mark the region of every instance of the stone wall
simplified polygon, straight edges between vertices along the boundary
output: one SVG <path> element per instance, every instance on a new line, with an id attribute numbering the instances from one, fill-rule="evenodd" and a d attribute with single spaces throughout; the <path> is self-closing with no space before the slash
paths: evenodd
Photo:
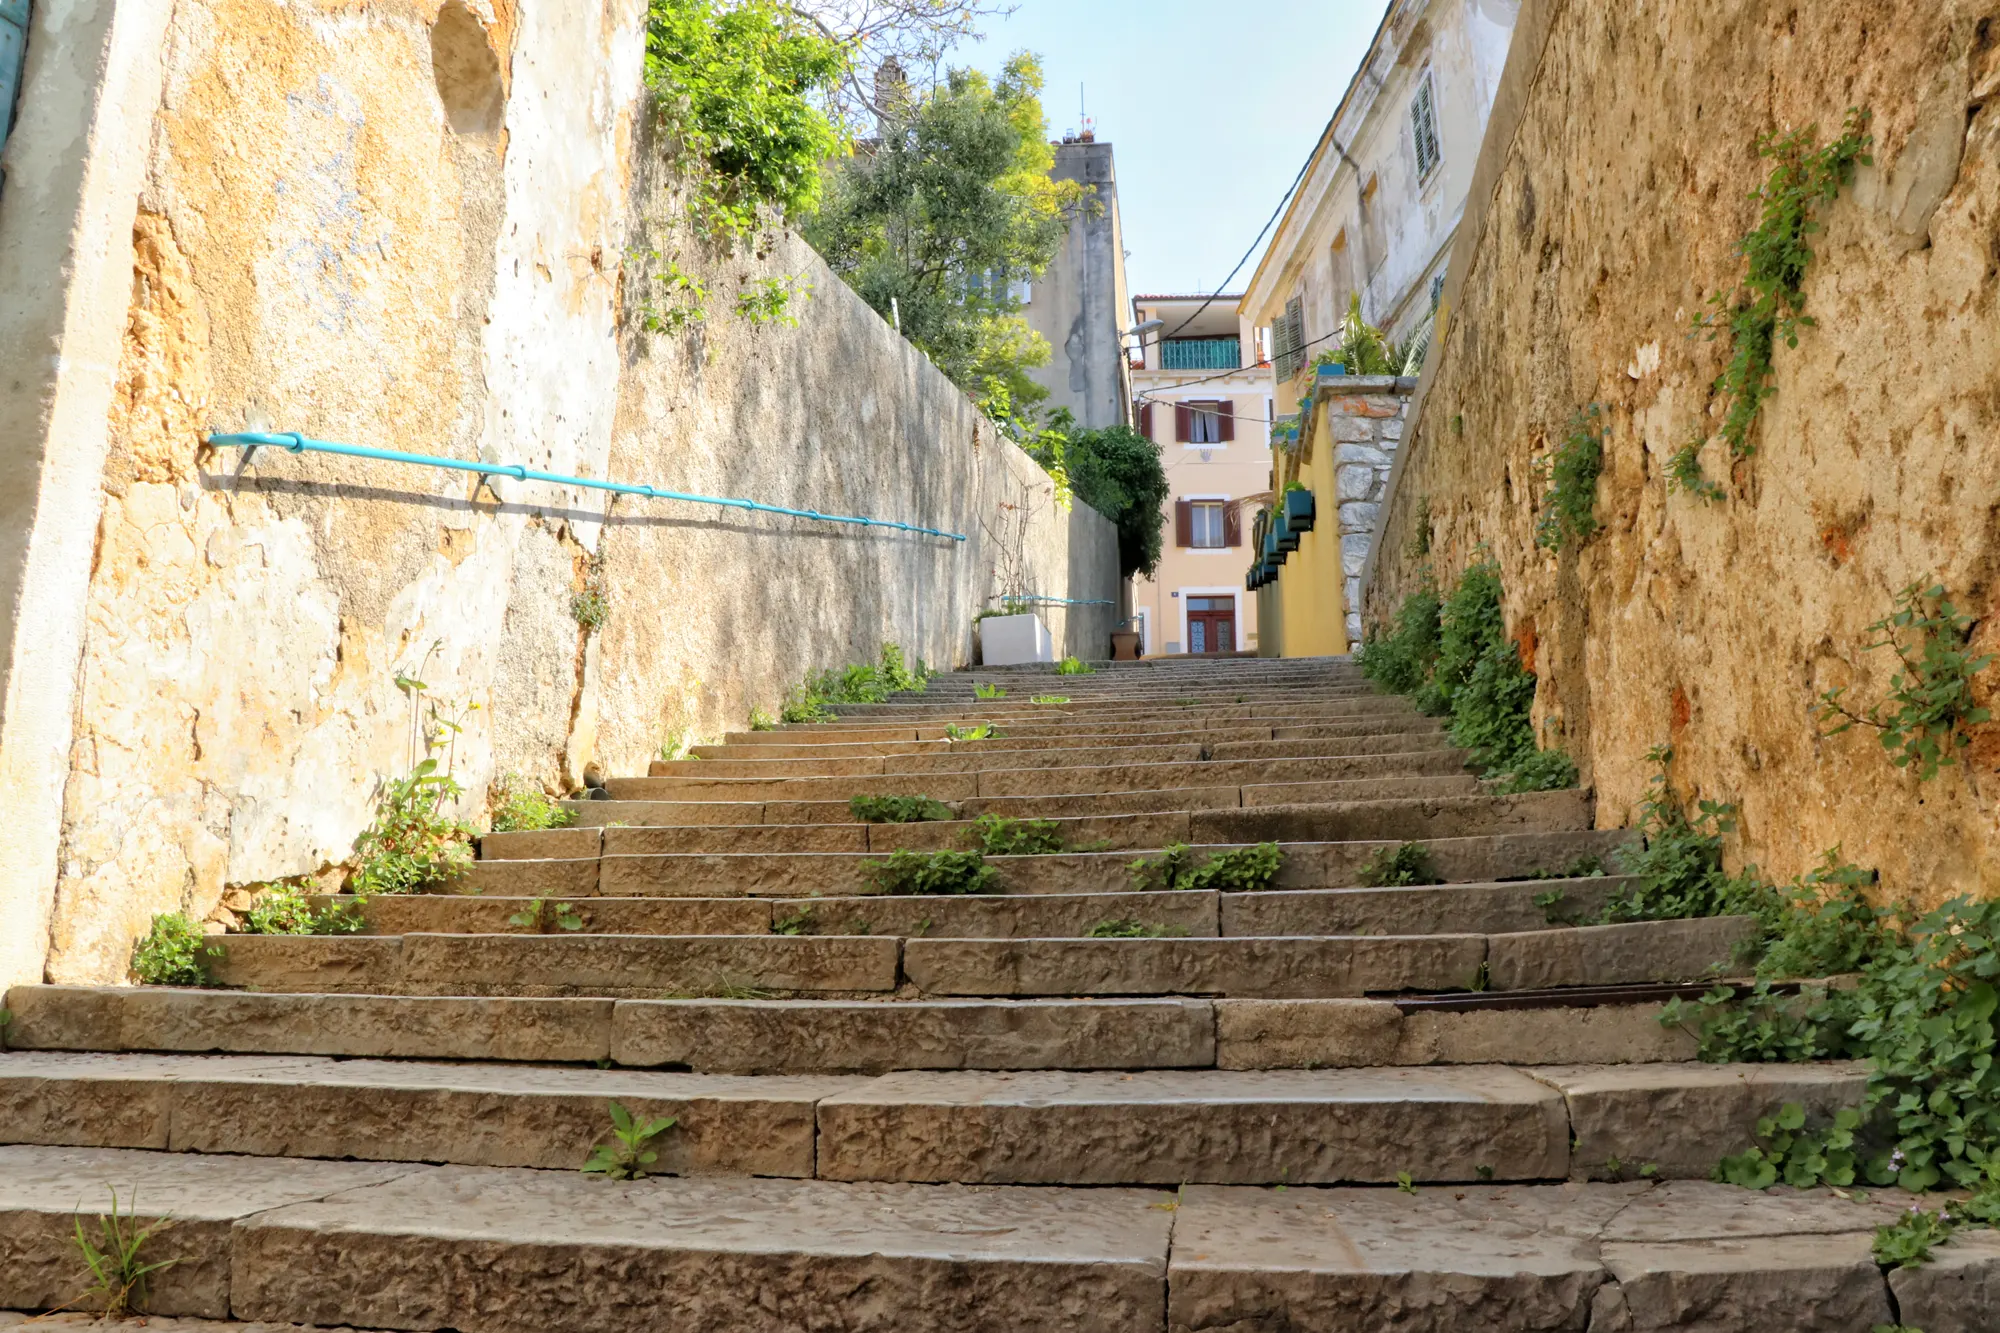
<path id="1" fill-rule="evenodd" d="M 1629 824 L 1650 777 L 1649 746 L 1673 745 L 1672 781 L 1685 794 L 1742 804 L 1730 857 L 1790 877 L 1831 849 L 1882 872 L 1882 894 L 1931 901 L 2000 886 L 1993 799 L 2000 794 L 2000 729 L 1982 726 L 1964 764 L 1927 783 L 1894 766 L 1868 729 L 1824 738 L 1807 711 L 1824 689 L 1847 685 L 1861 702 L 1883 697 L 1896 663 L 1863 645 L 1902 587 L 1940 582 L 1979 620 L 1976 643 L 2000 644 L 2000 447 L 2000 18 L 1981 0 L 1821 0 L 1656 0 L 1627 6 L 1532 0 L 1524 8 L 1447 289 L 1448 329 L 1434 355 L 1378 531 L 1365 614 L 1378 625 L 1429 569 L 1447 583 L 1484 549 L 1503 567 L 1508 624 L 1541 678 L 1536 717 L 1595 783 L 1601 824 Z M 1689 336 L 1693 317 L 1744 273 L 1734 245 L 1756 225 L 1760 135 L 1815 124 L 1830 138 L 1853 105 L 1873 112 L 1874 160 L 1822 215 L 1805 287 L 1816 325 L 1776 352 L 1775 395 L 1764 405 L 1753 457 L 1731 471 L 1720 441 L 1701 456 L 1729 493 L 1719 504 L 1668 491 L 1665 468 L 1675 449 L 1719 430 L 1722 401 L 1712 388 L 1730 345 Z M 1596 513 L 1605 530 L 1560 558 L 1536 549 L 1532 535 L 1545 486 L 1532 467 L 1589 403 L 1602 404 L 1610 432 Z M 1410 553 L 1427 515 L 1430 555 Z"/>
<path id="2" fill-rule="evenodd" d="M 205 914 L 275 876 L 338 874 L 383 779 L 407 770 L 434 715 L 459 726 L 449 756 L 477 819 L 497 773 L 569 788 L 587 763 L 635 773 L 672 737 L 719 735 L 812 670 L 872 658 L 886 641 L 945 667 L 969 659 L 974 613 L 1001 592 L 1116 599 L 1116 534 L 1087 508 L 1059 509 L 1046 476 L 787 232 L 724 248 L 691 233 L 642 94 L 643 5 L 454 0 L 352 5 L 315 0 L 166 0 L 106 6 L 39 4 L 23 121 L 8 166 L 61 156 L 35 131 L 37 96 L 70 79 L 80 121 L 108 126 L 71 189 L 68 283 L 44 283 L 40 340 L 0 352 L 0 408 L 32 423 L 30 548 L 51 552 L 11 588 L 4 771 L 44 805 L 0 868 L 0 935 L 11 940 L 1 979 L 120 980 L 132 940 L 158 910 Z M 962 542 L 503 479 L 483 490 L 468 475 L 380 461 L 203 448 L 207 432 L 247 429 L 483 460 L 948 529 Z M 41 204 L 66 188 L 56 170 L 0 197 L 0 264 L 57 264 Z M 49 412 L 91 367 L 70 355 L 94 334 L 106 348 L 100 407 L 63 424 Z M 656 333 L 670 262 L 705 286 L 705 321 Z M 1102 656 L 1113 611 L 1092 606 L 1050 616 L 1061 649 Z M 738 296 L 773 277 L 796 290 L 791 323 L 739 316 Z M 137 89 L 107 83 L 105 48 L 126 51 Z M 602 594 L 610 613 L 593 629 L 572 613 L 580 593 Z M 56 661 L 49 678 L 21 679 L 37 652 Z M 92 283 L 123 298 L 91 304 Z"/>
<path id="3" fill-rule="evenodd" d="M 1373 532 L 1387 493 L 1393 462 L 1402 438 L 1412 382 L 1398 377 L 1357 378 L 1353 391 L 1344 393 L 1338 377 L 1320 380 L 1320 392 L 1334 395 L 1325 400 L 1323 422 L 1334 447 L 1333 471 L 1343 583 L 1344 622 L 1350 650 L 1360 646 L 1362 634 L 1361 576 L 1371 548 Z"/>

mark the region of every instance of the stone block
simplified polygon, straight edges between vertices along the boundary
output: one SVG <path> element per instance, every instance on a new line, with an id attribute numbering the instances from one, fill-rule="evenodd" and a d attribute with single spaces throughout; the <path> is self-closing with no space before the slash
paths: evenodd
<path id="1" fill-rule="evenodd" d="M 1351 466 L 1336 469 L 1336 499 L 1340 502 L 1364 501 L 1370 498 L 1375 488 L 1377 475 L 1374 467 Z"/>
<path id="2" fill-rule="evenodd" d="M 575 859 L 595 857 L 601 850 L 601 830 L 593 827 L 490 833 L 479 839 L 479 854 L 482 860 L 513 859 Z"/>
<path id="3" fill-rule="evenodd" d="M 921 1073 L 894 1073 L 820 1102 L 820 1175 L 831 1179 L 1093 1184 L 1393 1182 L 1401 1171 L 1421 1180 L 1472 1180 L 1483 1165 L 1501 1180 L 1560 1179 L 1568 1167 L 1568 1126 L 1559 1097 L 1512 1070 L 1488 1067 L 1448 1070 Z"/>
<path id="4" fill-rule="evenodd" d="M 829 1001 L 621 1001 L 615 1012 L 614 1060 L 629 1066 L 684 1065 L 695 1070 L 732 1073 L 883 1072 L 899 1069 L 1100 1069 L 1206 1067 L 1215 1061 L 1215 1036 L 1210 1001 L 1177 999 L 1146 1000 L 833 1002 Z"/>
<path id="5" fill-rule="evenodd" d="M 87 1235 L 97 1237 L 99 1216 L 109 1213 L 115 1192 L 120 1214 L 133 1216 L 142 1225 L 168 1217 L 174 1220 L 142 1253 L 153 1259 L 173 1258 L 180 1261 L 153 1276 L 146 1306 L 154 1314 L 226 1318 L 232 1311 L 232 1225 L 239 1219 L 266 1210 L 389 1181 L 411 1173 L 427 1176 L 429 1168 L 365 1163 L 303 1162 L 97 1149 L 0 1146 L 0 1308 L 37 1309 L 75 1305 L 88 1284 L 75 1246 L 74 1229 L 80 1219 Z"/>
<path id="6" fill-rule="evenodd" d="M 780 919 L 804 915 L 807 932 L 823 935 L 853 934 L 962 939 L 1017 939 L 1082 937 L 1101 922 L 1132 921 L 1172 929 L 1192 937 L 1215 937 L 1220 895 L 1212 891 L 988 895 L 952 897 L 866 897 L 817 899 L 773 907 Z"/>
<path id="7" fill-rule="evenodd" d="M 811 852 L 863 852 L 868 850 L 868 829 L 859 823 L 797 825 L 693 825 L 613 828 L 603 831 L 606 855 L 807 853 Z"/>
<path id="8" fill-rule="evenodd" d="M 1609 1064 L 1690 1059 L 1696 1043 L 1684 1032 L 1659 1026 L 1657 1005 L 1521 1010 L 1400 1010 L 1393 1002 L 1376 1000 L 1225 1000 L 1217 1001 L 1217 1063 L 1224 1068 L 1297 1068 L 1483 1064 L 1531 1064 L 1555 1060 Z"/>
<path id="9" fill-rule="evenodd" d="M 1872 1256 L 1873 1232 L 1643 1243 L 1605 1242 L 1602 1262 L 1618 1284 L 1599 1299 L 1589 1327 L 1629 1333 L 1666 1329 L 1724 1333 L 1755 1329 L 1760 1333 L 1855 1333 L 1895 1322 L 1884 1282 Z"/>
<path id="10" fill-rule="evenodd" d="M 1158 1328 L 1171 1213 L 1158 1206 L 1170 1196 L 1135 1190 L 972 1189 L 737 1178 L 666 1179 L 617 1184 L 561 1173 L 443 1167 L 406 1190 L 388 1185 L 260 1214 L 238 1228 L 232 1300 L 238 1317 L 374 1327 L 455 1328 L 487 1333 L 585 1333 L 658 1327 L 662 1311 L 671 1311 L 675 1327 L 711 1333 L 872 1333 L 885 1327 L 977 1333 L 1150 1333 Z"/>
<path id="11" fill-rule="evenodd" d="M 912 983 L 932 995 L 1013 996 L 1192 994 L 1285 997 L 1357 996 L 1369 991 L 1446 990 L 1470 986 L 1484 957 L 1485 937 L 1471 934 L 1381 939 L 1167 939 L 998 941 L 910 940 L 905 945 L 904 971 Z"/>
<path id="12" fill-rule="evenodd" d="M 1858 1061 L 1814 1064 L 1634 1064 L 1608 1068 L 1537 1068 L 1528 1072 L 1562 1092 L 1569 1105 L 1578 1171 L 1602 1175 L 1608 1162 L 1618 1161 L 1630 1169 L 1653 1163 L 1662 1178 L 1706 1179 L 1721 1158 L 1753 1146 L 1755 1121 L 1778 1112 L 1788 1101 L 1803 1104 L 1813 1124 L 1828 1120 L 1840 1108 L 1860 1105 L 1866 1089 L 1867 1067 Z"/>
<path id="13" fill-rule="evenodd" d="M 1756 935 L 1758 927 L 1753 917 L 1729 917 L 1645 922 L 1497 935 L 1491 941 L 1488 961 L 1490 986 L 1495 990 L 1533 989 L 1569 985 L 1608 985 L 1699 980 L 1723 973 L 1735 959 L 1738 946 Z"/>
<path id="14" fill-rule="evenodd" d="M 1355 500 L 1340 505 L 1337 512 L 1342 533 L 1372 534 L 1379 510 L 1379 504 Z"/>
<path id="15" fill-rule="evenodd" d="M 1182 1192 L 1169 1277 L 1168 1328 L 1176 1333 L 1210 1330 L 1395 1330 L 1399 1333 L 1465 1333 L 1469 1330 L 1581 1330 L 1605 1276 L 1595 1254 L 1594 1232 L 1642 1191 L 1637 1188 L 1540 1186 L 1504 1188 L 1421 1189 L 1414 1197 L 1386 1190 L 1312 1189 L 1261 1190 L 1196 1185 Z"/>
<path id="16" fill-rule="evenodd" d="M 16 1018 L 7 1031 L 11 1048 L 44 1050 L 281 1053 L 374 1057 L 591 1063 L 609 1055 L 612 1007 L 609 1000 L 258 994 L 154 988 L 35 986 L 10 989 L 6 1002 Z"/>
<path id="17" fill-rule="evenodd" d="M 1356 442 L 1339 444 L 1335 451 L 1334 460 L 1336 473 L 1349 466 L 1372 468 L 1388 466 L 1391 458 L 1389 453 L 1376 445 Z"/>
<path id="18" fill-rule="evenodd" d="M 510 936 L 413 935 L 404 937 L 406 983 L 413 989 L 470 987 L 505 993 L 568 991 L 629 996 L 739 988 L 764 990 L 854 992 L 895 990 L 899 944 L 895 939 L 782 937 Z"/>
<path id="19" fill-rule="evenodd" d="M 528 897 L 541 896 L 586 896 L 598 892 L 598 858 L 593 854 L 585 858 L 559 859 L 506 859 L 475 862 L 460 879 L 449 885 L 452 892 Z"/>
<path id="20" fill-rule="evenodd" d="M 1424 799 L 1405 799 L 1194 812 L 1190 817 L 1190 835 L 1198 843 L 1407 841 L 1462 838 L 1495 833 L 1582 831 L 1590 829 L 1592 803 L 1586 793 L 1571 790 L 1508 796 L 1452 796 Z"/>
<path id="21" fill-rule="evenodd" d="M 217 986 L 295 992 L 358 992 L 395 993 L 403 982 L 401 937 L 344 936 L 338 937 L 231 935 L 210 938 L 215 951 L 208 960 L 208 970 Z"/>
<path id="22" fill-rule="evenodd" d="M 1928 1333 L 1989 1333 L 2000 1324 L 2000 1231 L 1963 1229 L 1955 1233 L 1950 1243 L 1934 1250 L 1932 1260 L 1922 1266 L 1893 1269 L 1886 1275 L 1902 1324 Z"/>
<path id="23" fill-rule="evenodd" d="M 1221 903 L 1221 933 L 1228 936 L 1289 935 L 1475 933 L 1509 933 L 1551 928 L 1546 910 L 1534 899 L 1554 890 L 1565 893 L 1560 909 L 1589 914 L 1629 881 L 1618 877 L 1589 879 L 1462 884 L 1376 889 L 1289 890 L 1227 894 Z"/>
<path id="24" fill-rule="evenodd" d="M 550 900 L 541 910 L 549 934 L 559 930 L 554 909 L 558 904 L 582 922 L 584 934 L 717 935 L 768 934 L 774 907 L 765 899 L 588 898 Z M 414 895 L 368 899 L 363 909 L 371 931 L 378 934 L 443 933 L 487 934 L 542 933 L 535 925 L 518 925 L 514 918 L 535 915 L 533 898 Z M 321 901 L 353 904 L 350 898 Z"/>

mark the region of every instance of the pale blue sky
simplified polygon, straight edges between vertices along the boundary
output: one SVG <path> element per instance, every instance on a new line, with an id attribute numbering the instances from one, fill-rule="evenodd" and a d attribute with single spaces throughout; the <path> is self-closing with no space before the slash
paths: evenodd
<path id="1" fill-rule="evenodd" d="M 1248 248 L 1310 152 L 1381 20 L 1387 0 L 1022 0 L 1014 15 L 991 23 L 984 41 L 955 51 L 952 62 L 993 70 L 1014 50 L 1027 48 L 1042 55 L 1047 76 L 1045 103 L 1054 137 L 1078 126 L 1078 85 L 1083 83 L 1099 139 L 1114 143 L 1130 282 L 1134 294 L 1213 292 Z M 1231 284 L 1239 290 L 1255 267 L 1255 258 Z"/>

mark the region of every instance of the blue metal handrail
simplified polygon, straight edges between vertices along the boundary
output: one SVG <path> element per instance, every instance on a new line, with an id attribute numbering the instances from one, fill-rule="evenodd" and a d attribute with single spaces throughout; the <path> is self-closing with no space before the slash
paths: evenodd
<path id="1" fill-rule="evenodd" d="M 546 472 L 517 465 L 463 460 L 309 439 L 294 432 L 210 434 L 206 442 L 213 446 L 245 449 L 247 461 L 250 451 L 263 447 L 282 448 L 292 453 L 317 452 L 509 477 L 583 487 L 617 493 L 771 513 L 817 521 L 875 527 L 942 537 L 962 543 L 968 539 L 962 534 L 890 520 L 821 513 L 741 499 L 724 498 Z"/>
<path id="2" fill-rule="evenodd" d="M 1114 605 L 1109 599 L 1076 599 L 1056 598 L 1039 595 L 1013 595 L 997 594 L 987 597 L 987 601 L 998 600 L 1002 602 L 1023 604 L 1034 603 L 1081 606 Z"/>

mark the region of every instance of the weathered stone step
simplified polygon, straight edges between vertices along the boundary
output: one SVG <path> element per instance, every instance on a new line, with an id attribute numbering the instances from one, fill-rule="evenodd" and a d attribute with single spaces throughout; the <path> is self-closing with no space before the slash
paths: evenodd
<path id="1" fill-rule="evenodd" d="M 184 1261 L 157 1276 L 152 1309 L 160 1313 L 469 1333 L 586 1333 L 658 1327 L 661 1310 L 673 1311 L 674 1327 L 711 1333 L 852 1333 L 887 1327 L 990 1333 L 1163 1333 L 1171 1195 L 1139 1190 L 1060 1190 L 859 1184 L 738 1177 L 659 1179 L 613 1185 L 568 1171 L 385 1165 L 103 1150 L 0 1148 L 0 1228 L 18 1259 L 0 1268 L 0 1305 L 33 1308 L 64 1303 L 76 1295 L 75 1210 L 137 1190 L 143 1217 L 174 1216 L 173 1249 Z"/>
<path id="2" fill-rule="evenodd" d="M 784 850 L 839 850 L 884 853 L 899 849 L 977 849 L 980 843 L 977 825 L 970 819 L 905 824 L 714 824 L 594 826 L 526 833 L 489 834 L 481 840 L 480 855 L 486 860 L 565 859 L 613 855 L 695 852 L 715 853 Z M 1053 820 L 1066 846 L 1105 845 L 1106 849 L 1148 849 L 1188 840 L 1188 814 L 1182 813 L 1071 817 Z"/>
<path id="3" fill-rule="evenodd" d="M 1795 1100 L 1819 1118 L 1860 1102 L 1867 1084 L 1861 1066 L 1664 1066 L 1517 1070 L 1496 1066 L 1255 1071 L 1203 1070 L 986 1072 L 913 1071 L 874 1076 L 744 1076 L 607 1069 L 261 1056 L 0 1053 L 0 1144 L 576 1169 L 608 1134 L 608 1103 L 615 1100 L 637 1118 L 676 1122 L 653 1142 L 660 1174 L 740 1174 L 832 1180 L 988 1184 L 1366 1183 L 1560 1180 L 1624 1162 L 1649 1163 L 1662 1178 L 1706 1177 L 1718 1155 L 1748 1146 L 1756 1120 Z"/>
<path id="4" fill-rule="evenodd" d="M 892 993 L 905 983 L 931 996 L 1000 997 L 1178 994 L 1313 998 L 1400 992 L 1504 991 L 1698 980 L 1724 972 L 1756 924 L 1749 918 L 1713 918 L 1495 934 L 1142 938 L 951 938 L 844 935 L 409 934 L 398 936 L 228 936 L 215 938 L 208 953 L 210 974 L 220 986 L 268 991 L 454 995 L 595 995 L 629 998 L 756 993 L 867 995 Z"/>
<path id="5" fill-rule="evenodd" d="M 1131 738 L 1132 743 L 1094 744 L 1087 739 L 1069 738 L 1060 743 L 1011 743 L 1006 739 L 958 743 L 925 753 L 771 755 L 756 747 L 705 747 L 722 752 L 690 759 L 651 761 L 649 777 L 746 778 L 976 772 L 1008 769 L 1218 761 L 1324 760 L 1452 748 L 1447 745 L 1412 741 L 1413 732 L 1341 740 L 1205 744 L 1196 738 L 1167 742 L 1158 737 Z"/>
<path id="6" fill-rule="evenodd" d="M 736 777 L 707 775 L 709 761 L 691 762 L 671 776 L 609 779 L 605 786 L 613 801 L 847 799 L 857 795 L 923 795 L 947 802 L 983 797 L 1072 795 L 1222 786 L 1466 775 L 1464 751 L 1444 749 L 1367 755 L 1268 760 L 1163 762 L 990 768 L 953 772 L 904 773 L 891 771 L 875 775 Z"/>
<path id="7" fill-rule="evenodd" d="M 1317 739 L 1404 734 L 1442 735 L 1443 726 L 1435 719 L 1412 713 L 1404 716 L 1305 722 L 1270 719 L 1260 725 L 1241 721 L 1208 722 L 1185 718 L 1135 723 L 1015 723 L 1000 729 L 1000 734 L 985 741 L 951 741 L 942 726 L 821 729 L 809 733 L 790 728 L 766 732 L 729 732 L 723 746 L 697 747 L 694 753 L 726 749 L 732 752 L 797 751 L 807 755 L 844 753 L 855 747 L 895 746 L 911 748 L 890 753 L 918 753 L 985 745 L 1006 748 L 1048 744 L 1101 743 L 1116 739 L 1148 743 L 1251 741 L 1292 738 Z"/>
<path id="8" fill-rule="evenodd" d="M 604 854 L 565 858 L 508 858 L 477 862 L 457 887 L 466 891 L 509 896 L 597 896 L 616 897 L 845 896 L 876 893 L 867 869 L 885 859 L 879 854 L 723 854 L 628 852 L 613 849 L 648 846 L 658 830 L 606 828 L 602 833 Z M 1469 835 L 1424 842 L 1437 872 L 1446 884 L 1545 878 L 1586 858 L 1612 859 L 1630 835 L 1621 829 Z M 1130 850 L 990 859 L 1004 891 L 1059 893 L 1127 892 L 1134 887 L 1136 856 Z M 1368 862 L 1400 844 L 1364 839 L 1355 841 L 1286 843 L 1273 887 L 1285 889 L 1342 888 L 1358 884 Z M 1198 812 L 1170 817 L 1147 816 L 1134 828 L 1162 836 L 1157 846 L 1190 841 L 1217 830 L 1218 818 Z M 1201 842 L 1192 849 L 1200 860 L 1247 844 Z M 880 826 L 903 829 L 915 839 L 924 826 Z M 582 852 L 589 842 L 561 843 Z M 596 830 L 561 830 L 563 836 Z"/>

